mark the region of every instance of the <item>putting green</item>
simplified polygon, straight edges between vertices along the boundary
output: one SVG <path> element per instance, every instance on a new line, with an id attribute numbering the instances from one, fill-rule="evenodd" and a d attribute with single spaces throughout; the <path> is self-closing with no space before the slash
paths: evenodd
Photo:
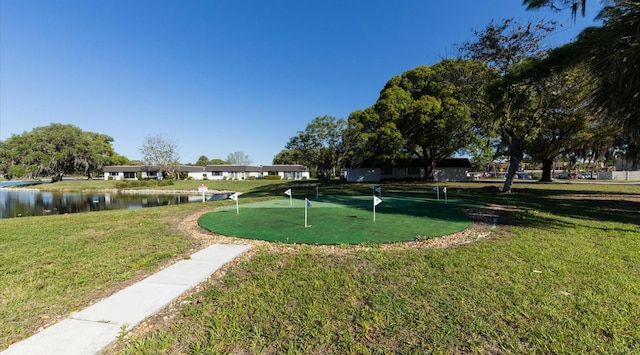
<path id="1" fill-rule="evenodd" d="M 468 202 L 452 199 L 446 201 L 421 198 L 385 196 L 381 198 L 383 202 L 376 206 L 375 223 L 373 219 L 373 201 L 371 196 L 362 197 L 344 196 L 322 197 L 320 201 L 310 200 L 311 206 L 307 210 L 307 224 L 305 228 L 305 200 L 280 199 L 244 204 L 240 198 L 237 213 L 235 204 L 205 214 L 198 219 L 199 225 L 208 230 L 223 235 L 243 238 L 290 243 L 319 244 L 341 244 L 384 243 L 403 241 L 411 241 L 417 238 L 431 238 L 451 234 L 468 228 L 471 222 L 461 209 L 471 206 Z"/>

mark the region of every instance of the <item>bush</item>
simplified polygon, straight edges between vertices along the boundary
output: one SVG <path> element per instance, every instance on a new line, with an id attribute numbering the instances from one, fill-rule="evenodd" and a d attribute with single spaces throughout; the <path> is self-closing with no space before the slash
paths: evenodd
<path id="1" fill-rule="evenodd" d="M 256 180 L 256 177 L 254 176 L 251 176 L 247 177 L 247 180 Z"/>
<path id="2" fill-rule="evenodd" d="M 174 185 L 174 184 L 173 180 L 161 180 L 158 182 L 158 186 L 170 186 Z"/>
<path id="3" fill-rule="evenodd" d="M 280 180 L 283 178 L 279 175 L 268 175 L 263 178 L 266 180 Z"/>

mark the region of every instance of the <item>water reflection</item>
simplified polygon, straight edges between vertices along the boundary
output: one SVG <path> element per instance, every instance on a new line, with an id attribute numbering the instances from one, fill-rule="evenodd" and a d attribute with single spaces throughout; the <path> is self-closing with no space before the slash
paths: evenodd
<path id="1" fill-rule="evenodd" d="M 115 209 L 126 209 L 161 206 L 173 204 L 186 203 L 202 199 L 200 196 L 180 195 L 134 195 L 112 194 L 100 194 L 64 193 L 0 189 L 0 218 L 35 216 L 108 210 Z"/>

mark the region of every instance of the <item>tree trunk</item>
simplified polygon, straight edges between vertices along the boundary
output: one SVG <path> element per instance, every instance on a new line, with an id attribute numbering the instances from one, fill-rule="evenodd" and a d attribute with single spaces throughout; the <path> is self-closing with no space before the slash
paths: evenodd
<path id="1" fill-rule="evenodd" d="M 542 163 L 542 176 L 540 180 L 538 181 L 545 182 L 550 182 L 553 180 L 552 179 L 553 158 L 549 159 L 544 159 Z"/>
<path id="2" fill-rule="evenodd" d="M 515 142 L 510 145 L 509 154 L 510 152 L 510 163 L 502 191 L 509 193 L 511 192 L 511 188 L 513 181 L 513 179 L 518 169 L 520 163 L 524 155 L 522 147 L 519 142 Z"/>
<path id="3" fill-rule="evenodd" d="M 435 171 L 435 163 L 431 160 L 428 159 L 424 161 L 424 165 L 425 173 L 423 179 L 423 180 L 428 181 L 434 181 L 435 179 L 434 173 Z"/>

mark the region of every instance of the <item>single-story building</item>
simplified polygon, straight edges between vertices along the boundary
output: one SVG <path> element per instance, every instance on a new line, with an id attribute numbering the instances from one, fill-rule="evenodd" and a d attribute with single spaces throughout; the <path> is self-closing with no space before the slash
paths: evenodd
<path id="1" fill-rule="evenodd" d="M 106 180 L 134 180 L 138 179 L 138 173 L 141 179 L 163 179 L 163 174 L 157 168 L 149 166 L 138 166 L 122 165 L 120 166 L 106 166 L 103 168 L 104 178 Z"/>
<path id="2" fill-rule="evenodd" d="M 232 165 L 213 165 L 201 166 L 181 165 L 177 167 L 181 179 L 185 179 L 190 178 L 196 180 L 245 180 L 251 177 L 258 179 L 263 178 L 268 175 L 278 175 L 284 180 L 298 180 L 310 178 L 309 168 L 301 165 L 280 165 L 258 166 Z M 157 167 L 141 166 L 105 166 L 103 169 L 105 180 L 133 180 L 137 179 L 140 172 L 140 178 L 145 179 L 161 179 L 164 177 Z"/>
<path id="3" fill-rule="evenodd" d="M 344 178 L 349 182 L 377 182 L 383 180 L 420 180 L 425 178 L 425 168 L 417 165 L 416 161 L 412 160 L 410 163 L 404 162 L 400 164 L 404 166 L 393 166 L 373 168 L 361 168 L 349 169 L 344 172 Z M 437 164 L 434 172 L 434 177 L 435 181 L 443 182 L 452 181 L 467 181 L 467 173 L 472 168 L 469 159 L 463 158 L 450 158 L 442 161 Z"/>

